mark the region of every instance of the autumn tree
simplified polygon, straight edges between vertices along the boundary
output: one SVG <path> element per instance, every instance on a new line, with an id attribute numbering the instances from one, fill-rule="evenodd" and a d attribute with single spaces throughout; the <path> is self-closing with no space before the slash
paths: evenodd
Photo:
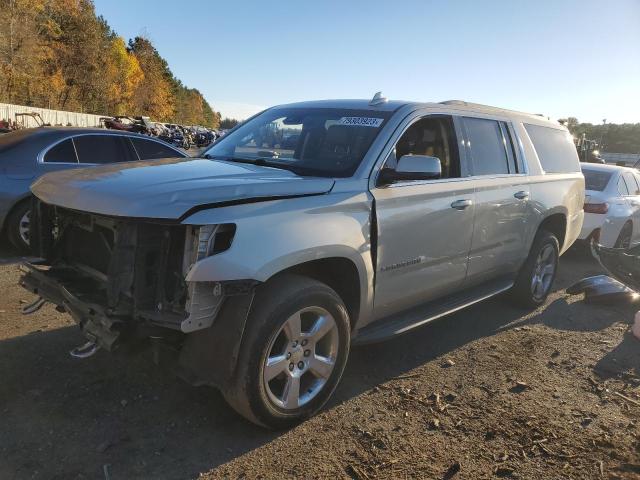
<path id="1" fill-rule="evenodd" d="M 133 52 L 129 52 L 122 37 L 114 37 L 110 42 L 109 56 L 107 64 L 107 113 L 114 115 L 124 115 L 135 110 L 134 97 L 144 78 L 144 74 L 137 57 Z"/>
<path id="2" fill-rule="evenodd" d="M 148 39 L 141 37 L 137 37 L 129 42 L 129 49 L 137 58 L 145 79 L 138 85 L 133 96 L 133 109 L 161 121 L 171 121 L 174 115 L 175 107 L 175 101 L 170 80 L 167 76 L 167 70 L 166 61 L 161 57 Z"/>
<path id="3" fill-rule="evenodd" d="M 33 101 L 41 101 L 40 96 L 43 90 L 38 85 L 43 79 L 42 65 L 52 54 L 50 46 L 39 41 L 41 34 L 54 26 L 40 20 L 45 10 L 45 2 L 41 0 L 0 0 L 0 98 L 13 103 L 25 103 Z"/>
<path id="4" fill-rule="evenodd" d="M 166 62 L 147 38 L 137 37 L 126 44 L 96 12 L 92 0 L 0 0 L 0 101 L 4 102 L 109 115 L 145 115 L 157 120 L 218 127 L 220 118 L 197 89 L 187 87 L 174 76 Z"/>

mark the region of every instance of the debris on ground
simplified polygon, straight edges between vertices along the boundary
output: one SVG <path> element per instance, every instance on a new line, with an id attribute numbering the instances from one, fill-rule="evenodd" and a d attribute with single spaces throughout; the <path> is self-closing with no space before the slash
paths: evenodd
<path id="1" fill-rule="evenodd" d="M 638 306 L 585 304 L 580 296 L 565 294 L 564 288 L 579 279 L 602 272 L 595 261 L 563 255 L 554 291 L 545 306 L 526 314 L 498 298 L 475 305 L 389 342 L 352 349 L 343 379 L 332 400 L 319 415 L 288 431 L 276 432 L 257 428 L 234 413 L 215 389 L 190 386 L 154 366 L 150 356 L 139 354 L 132 358 L 100 351 L 89 360 L 72 361 L 65 352 L 82 341 L 73 320 L 48 305 L 28 317 L 19 314 L 24 292 L 17 284 L 18 265 L 0 265 L 0 288 L 4 292 L 0 328 L 0 362 L 2 430 L 0 437 L 0 478 L 157 478 L 324 478 L 381 479 L 425 478 L 457 480 L 482 478 L 529 479 L 640 479 L 640 344 L 628 330 Z"/>

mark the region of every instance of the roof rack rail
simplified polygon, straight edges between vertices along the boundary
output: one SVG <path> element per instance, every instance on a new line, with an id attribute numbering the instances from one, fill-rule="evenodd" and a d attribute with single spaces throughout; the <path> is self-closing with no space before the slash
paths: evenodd
<path id="1" fill-rule="evenodd" d="M 454 105 L 481 108 L 489 110 L 493 110 L 508 111 L 520 114 L 535 116 L 539 116 L 548 119 L 549 117 L 543 114 L 538 113 L 534 114 L 528 112 L 524 112 L 502 108 L 460 100 L 453 99 L 439 102 L 440 104 L 447 105 Z"/>

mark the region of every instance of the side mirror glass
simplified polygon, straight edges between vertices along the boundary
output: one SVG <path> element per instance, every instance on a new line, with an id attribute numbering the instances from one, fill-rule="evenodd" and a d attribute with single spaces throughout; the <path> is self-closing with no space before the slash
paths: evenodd
<path id="1" fill-rule="evenodd" d="M 397 162 L 396 170 L 390 169 L 383 169 L 379 178 L 379 184 L 388 184 L 396 181 L 419 180 L 432 180 L 441 178 L 441 163 L 439 158 L 425 155 L 403 155 Z"/>

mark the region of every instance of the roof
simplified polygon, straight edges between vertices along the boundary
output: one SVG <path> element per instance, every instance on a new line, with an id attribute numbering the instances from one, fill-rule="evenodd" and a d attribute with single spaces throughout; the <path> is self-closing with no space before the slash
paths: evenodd
<path id="1" fill-rule="evenodd" d="M 336 99 L 334 100 L 325 100 L 307 101 L 281 105 L 276 106 L 275 108 L 337 108 L 382 111 L 394 111 L 401 107 L 415 102 L 398 101 L 392 100 L 373 106 L 369 104 L 370 100 L 358 99 Z"/>
<path id="2" fill-rule="evenodd" d="M 31 135 L 53 135 L 57 133 L 68 134 L 95 133 L 124 134 L 126 135 L 137 134 L 130 132 L 118 130 L 93 127 L 77 127 L 55 126 L 46 126 L 44 127 L 40 127 L 24 129 L 18 131 Z"/>
<path id="3" fill-rule="evenodd" d="M 124 131 L 100 128 L 74 127 L 38 127 L 18 130 L 0 135 L 0 153 L 5 153 L 15 148 L 19 148 L 29 150 L 40 150 L 49 144 L 67 136 L 74 135 L 90 134 L 113 135 L 121 135 L 138 137 L 148 139 L 149 137 L 140 134 Z M 166 143 L 159 139 L 155 138 L 153 139 L 162 143 Z"/>
<path id="4" fill-rule="evenodd" d="M 608 164 L 586 163 L 581 163 L 581 168 L 594 171 L 606 171 L 611 172 L 620 171 L 618 172 L 625 171 L 636 171 L 636 169 L 628 167 L 621 166 Z"/>
<path id="5" fill-rule="evenodd" d="M 527 119 L 535 123 L 544 124 L 550 124 L 557 127 L 561 126 L 558 122 L 551 120 L 544 116 L 539 114 L 534 114 L 474 103 L 458 100 L 449 100 L 441 102 L 422 102 L 395 100 L 388 100 L 387 102 L 374 105 L 370 105 L 370 100 L 362 99 L 341 99 L 336 100 L 321 100 L 300 102 L 276 106 L 275 108 L 339 108 L 378 111 L 388 111 L 392 112 L 406 106 L 418 108 L 442 108 L 443 105 L 453 110 L 458 110 L 462 112 L 473 112 L 494 115 L 516 116 Z"/>

